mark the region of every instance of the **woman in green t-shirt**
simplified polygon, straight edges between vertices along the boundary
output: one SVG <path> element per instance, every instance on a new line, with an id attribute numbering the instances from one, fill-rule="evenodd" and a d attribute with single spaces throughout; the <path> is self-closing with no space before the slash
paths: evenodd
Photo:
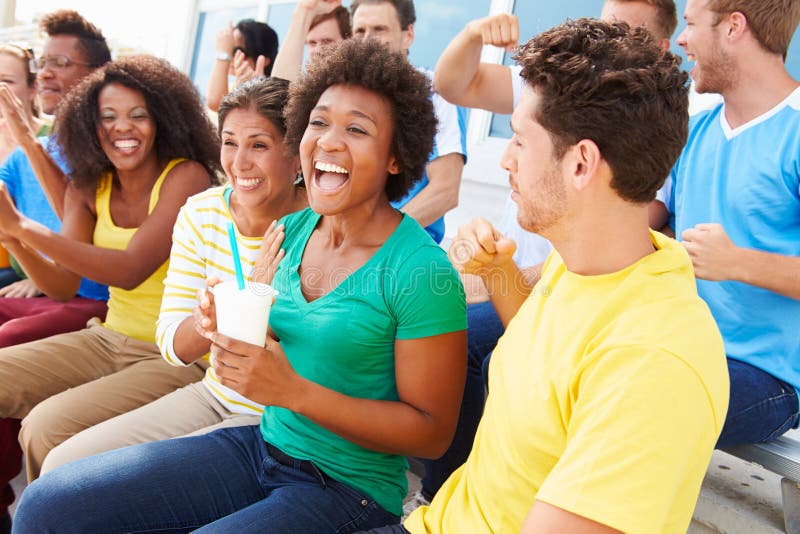
<path id="1" fill-rule="evenodd" d="M 454 432 L 465 373 L 466 323 L 463 287 L 444 253 L 414 220 L 391 207 L 390 200 L 401 197 L 421 175 L 431 149 L 436 126 L 427 78 L 412 67 L 404 56 L 373 42 L 348 41 L 328 50 L 289 91 L 286 144 L 299 152 L 311 209 L 287 216 L 268 239 L 284 238 L 285 255 L 272 282 L 280 294 L 270 313 L 271 332 L 263 346 L 236 341 L 216 333 L 212 295 L 204 294 L 197 312 L 198 326 L 213 340 L 214 369 L 223 384 L 266 406 L 260 426 L 221 429 L 210 434 L 131 447 L 67 464 L 38 479 L 24 494 L 14 522 L 25 530 L 134 531 L 152 528 L 193 529 L 204 526 L 223 532 L 353 532 L 398 522 L 406 486 L 406 455 L 436 457 L 445 451 Z"/>

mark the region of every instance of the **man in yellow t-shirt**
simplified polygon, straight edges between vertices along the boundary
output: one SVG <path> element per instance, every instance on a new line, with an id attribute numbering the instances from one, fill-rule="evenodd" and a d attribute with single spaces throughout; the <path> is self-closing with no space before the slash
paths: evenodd
<path id="1" fill-rule="evenodd" d="M 668 174 L 687 138 L 687 79 L 674 56 L 661 51 L 645 30 L 582 18 L 548 30 L 524 45 L 517 55 L 527 87 L 511 119 L 514 135 L 503 157 L 522 227 L 546 237 L 555 245 L 534 288 L 528 287 L 511 259 L 516 245 L 481 219 L 461 229 L 450 256 L 461 271 L 482 276 L 506 330 L 494 353 L 489 371 L 489 396 L 470 457 L 439 491 L 430 506 L 418 509 L 403 524 L 410 533 L 435 532 L 685 532 L 727 408 L 728 382 L 722 339 L 707 307 L 697 296 L 690 259 L 678 243 L 648 229 L 647 207 Z"/>

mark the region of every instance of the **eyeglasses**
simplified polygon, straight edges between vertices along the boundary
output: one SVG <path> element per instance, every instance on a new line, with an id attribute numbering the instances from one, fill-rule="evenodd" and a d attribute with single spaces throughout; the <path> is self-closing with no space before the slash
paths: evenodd
<path id="1" fill-rule="evenodd" d="M 41 70 L 47 67 L 58 70 L 65 69 L 73 65 L 92 66 L 88 63 L 75 61 L 66 56 L 60 55 L 41 57 L 36 59 L 36 65 L 39 70 Z"/>

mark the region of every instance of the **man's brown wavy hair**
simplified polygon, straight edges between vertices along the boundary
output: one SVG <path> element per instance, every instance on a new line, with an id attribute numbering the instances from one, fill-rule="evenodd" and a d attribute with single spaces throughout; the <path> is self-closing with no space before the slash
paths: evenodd
<path id="1" fill-rule="evenodd" d="M 285 114 L 287 124 L 286 145 L 293 153 L 298 153 L 300 142 L 308 124 L 310 114 L 322 94 L 330 87 L 336 85 L 351 85 L 361 87 L 379 95 L 387 101 L 391 108 L 394 130 L 390 149 L 400 168 L 399 174 L 389 176 L 386 186 L 386 192 L 390 201 L 400 200 L 421 177 L 432 150 L 437 123 L 431 99 L 431 87 L 428 78 L 409 64 L 404 54 L 399 52 L 391 52 L 383 45 L 376 41 L 345 40 L 322 48 L 316 60 L 310 63 L 305 75 L 300 81 L 290 86 L 290 95 Z"/>
<path id="2" fill-rule="evenodd" d="M 82 187 L 94 187 L 104 173 L 115 169 L 101 147 L 97 131 L 99 120 L 98 99 L 100 91 L 107 85 L 116 83 L 139 92 L 144 96 L 149 113 L 156 125 L 155 148 L 160 160 L 183 158 L 195 161 L 204 166 L 214 180 L 221 171 L 219 160 L 219 140 L 214 128 L 206 114 L 202 99 L 190 79 L 166 61 L 155 57 L 142 55 L 125 57 L 102 66 L 86 77 L 63 98 L 56 111 L 51 141 L 60 147 L 75 184 Z"/>
<path id="3" fill-rule="evenodd" d="M 521 75 L 539 98 L 534 119 L 549 132 L 557 159 L 561 158 L 569 147 L 584 139 L 594 141 L 613 172 L 611 186 L 624 199 L 637 203 L 650 202 L 664 182 L 686 142 L 688 131 L 688 75 L 679 69 L 680 59 L 671 53 L 662 51 L 653 36 L 644 28 L 631 28 L 625 23 L 612 23 L 583 18 L 564 23 L 540 34 L 521 47 L 514 58 L 522 67 Z"/>
<path id="4" fill-rule="evenodd" d="M 763 48 L 775 54 L 781 54 L 785 59 L 792 38 L 800 20 L 800 3 L 796 0 L 709 0 L 707 7 L 717 15 L 717 24 L 722 16 L 735 12 L 740 12 L 745 16 L 748 25 Z"/>

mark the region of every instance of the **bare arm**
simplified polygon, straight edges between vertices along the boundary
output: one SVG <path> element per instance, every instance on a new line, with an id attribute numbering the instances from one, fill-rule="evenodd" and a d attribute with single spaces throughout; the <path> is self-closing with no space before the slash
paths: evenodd
<path id="1" fill-rule="evenodd" d="M 457 105 L 468 107 L 485 109 L 493 112 L 508 114 L 513 111 L 513 92 L 510 68 L 498 64 L 480 63 L 481 47 L 486 44 L 504 47 L 509 49 L 516 45 L 519 37 L 518 21 L 515 15 L 502 14 L 472 21 L 454 38 L 439 58 L 435 68 L 434 81 L 434 89 L 447 100 Z"/>
<path id="2" fill-rule="evenodd" d="M 763 288 L 793 299 L 800 300 L 800 257 L 789 256 L 740 247 L 733 243 L 721 225 L 708 223 L 698 225 L 683 232 L 682 237 L 684 246 L 692 260 L 697 278 L 714 281 L 733 280 Z"/>
<path id="3" fill-rule="evenodd" d="M 305 42 L 312 21 L 317 16 L 331 11 L 341 4 L 341 0 L 301 0 L 297 5 L 289 25 L 286 36 L 278 51 L 272 71 L 272 76 L 293 82 L 299 79 L 301 72 Z"/>
<path id="4" fill-rule="evenodd" d="M 621 532 L 617 530 L 579 515 L 567 511 L 544 502 L 535 501 L 526 517 L 521 530 L 521 534 L 559 534 L 565 532 L 576 534 L 612 534 Z"/>
<path id="5" fill-rule="evenodd" d="M 16 211 L 10 203 L 10 199 L 5 190 L 0 200 L 2 215 L 1 225 L 6 229 L 11 229 L 10 234 L 17 235 L 17 239 L 7 242 L 8 249 L 15 257 L 29 278 L 42 292 L 55 300 L 65 301 L 75 296 L 80 284 L 80 277 L 49 259 L 44 257 L 36 250 L 24 242 L 24 237 L 18 232 L 14 234 L 15 228 L 30 227 L 47 239 L 55 241 L 63 241 L 74 245 L 91 243 L 94 218 L 80 198 L 80 193 L 70 187 L 65 204 L 67 209 L 62 226 L 61 234 L 57 234 L 37 222 L 28 219 Z"/>
<path id="6" fill-rule="evenodd" d="M 395 362 L 397 387 L 400 401 L 385 401 L 350 397 L 305 379 L 294 372 L 279 343 L 269 338 L 264 349 L 217 334 L 213 335 L 214 368 L 222 383 L 254 401 L 267 405 L 280 406 L 301 414 L 327 429 L 362 447 L 386 453 L 436 458 L 445 452 L 453 437 L 465 380 L 466 332 L 460 331 L 431 337 L 395 341 Z"/>
<path id="7" fill-rule="evenodd" d="M 64 216 L 64 200 L 66 195 L 67 179 L 60 167 L 55 163 L 48 152 L 38 141 L 33 126 L 26 118 L 22 103 L 16 97 L 5 84 L 0 84 L 0 113 L 4 118 L 11 134 L 25 153 L 36 176 L 49 202 L 57 216 L 62 220 Z"/>
<path id="8" fill-rule="evenodd" d="M 459 273 L 475 275 L 481 279 L 503 325 L 507 326 L 531 292 L 540 275 L 540 265 L 520 270 L 513 261 L 513 255 L 516 250 L 516 242 L 503 236 L 487 220 L 478 218 L 461 227 L 448 253 L 452 263 Z"/>
<path id="9" fill-rule="evenodd" d="M 207 106 L 213 111 L 217 111 L 223 98 L 228 92 L 228 75 L 234 52 L 233 30 L 233 26 L 230 21 L 227 26 L 218 32 L 216 38 L 216 54 L 227 54 L 229 60 L 214 59 L 214 63 L 209 80 L 209 84 L 206 99 Z"/>
<path id="10" fill-rule="evenodd" d="M 421 226 L 425 227 L 431 224 L 458 205 L 459 191 L 464 163 L 463 155 L 457 153 L 451 153 L 434 160 L 427 165 L 428 184 L 401 209 L 415 219 Z"/>
<path id="11" fill-rule="evenodd" d="M 77 242 L 73 239 L 50 232 L 31 221 L 21 221 L 17 235 L 21 241 L 51 258 L 65 269 L 104 284 L 125 289 L 133 289 L 143 282 L 168 258 L 171 242 L 171 233 L 163 230 L 173 226 L 179 210 L 189 196 L 204 190 L 210 185 L 208 174 L 197 162 L 185 162 L 172 169 L 162 186 L 157 205 L 133 236 L 125 250 L 116 250 L 95 246 L 87 242 Z M 91 197 L 84 202 L 94 202 Z"/>

